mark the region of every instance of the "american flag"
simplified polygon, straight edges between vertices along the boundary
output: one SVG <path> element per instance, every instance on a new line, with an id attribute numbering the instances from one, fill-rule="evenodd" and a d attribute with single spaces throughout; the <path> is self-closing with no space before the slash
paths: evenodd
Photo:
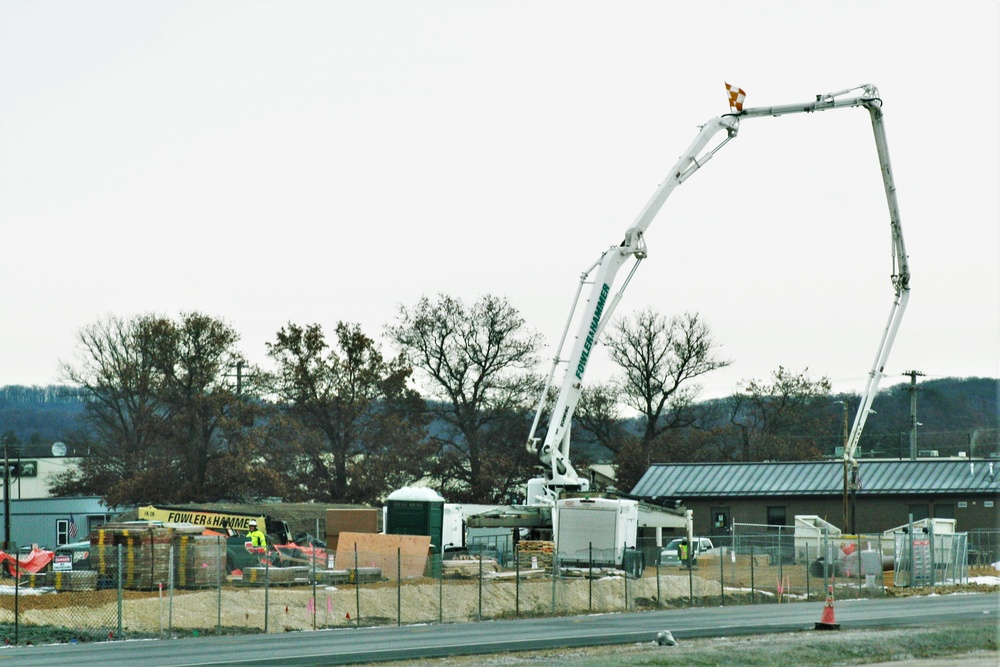
<path id="1" fill-rule="evenodd" d="M 71 513 L 69 518 L 68 533 L 69 538 L 75 538 L 77 535 L 77 528 L 73 514 Z"/>

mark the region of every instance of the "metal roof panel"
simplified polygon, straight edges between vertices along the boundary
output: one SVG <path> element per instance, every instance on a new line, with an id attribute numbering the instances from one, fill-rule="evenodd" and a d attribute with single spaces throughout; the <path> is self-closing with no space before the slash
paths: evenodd
<path id="1" fill-rule="evenodd" d="M 843 464 L 840 460 L 811 462 L 655 464 L 643 476 L 632 491 L 634 495 L 649 497 L 691 497 L 790 495 L 825 495 L 843 493 Z M 867 461 L 863 460 L 858 464 L 862 484 L 859 493 L 866 494 L 1000 493 L 1000 462 L 980 461 Z"/>

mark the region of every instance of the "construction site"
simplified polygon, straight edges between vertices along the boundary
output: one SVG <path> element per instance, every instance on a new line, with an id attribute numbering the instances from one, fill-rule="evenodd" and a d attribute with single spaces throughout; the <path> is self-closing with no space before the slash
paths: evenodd
<path id="1" fill-rule="evenodd" d="M 892 254 L 892 307 L 849 433 L 845 406 L 845 442 L 837 466 L 842 471 L 845 509 L 861 488 L 857 447 L 909 297 L 910 276 L 877 87 L 867 84 L 819 95 L 806 103 L 744 108 L 745 92 L 726 83 L 730 110 L 706 123 L 617 243 L 606 248 L 583 273 L 525 444 L 541 463 L 542 475 L 527 481 L 523 504 L 500 506 L 452 504 L 427 486 L 398 489 L 388 494 L 385 508 L 307 506 L 302 515 L 280 505 L 237 508 L 196 506 L 147 506 L 98 527 L 85 543 L 6 557 L 15 595 L 3 597 L 5 622 L 18 627 L 98 628 L 110 638 L 196 632 L 307 630 L 327 627 L 467 621 L 537 615 L 636 610 L 669 606 L 741 603 L 785 603 L 819 598 L 881 596 L 901 588 L 969 585 L 969 544 L 952 519 L 913 518 L 871 535 L 855 531 L 853 517 L 840 528 L 817 515 L 767 514 L 767 525 L 741 524 L 728 508 L 710 506 L 712 526 L 726 539 L 715 542 L 694 529 L 711 525 L 684 503 L 705 488 L 680 494 L 673 483 L 636 495 L 596 486 L 570 462 L 570 428 L 583 392 L 588 361 L 636 268 L 647 256 L 645 232 L 671 193 L 737 137 L 743 120 L 857 107 L 869 113 L 887 203 Z M 996 495 L 992 464 L 975 492 Z M 633 264 L 623 285 L 615 287 L 616 275 L 629 261 Z"/>

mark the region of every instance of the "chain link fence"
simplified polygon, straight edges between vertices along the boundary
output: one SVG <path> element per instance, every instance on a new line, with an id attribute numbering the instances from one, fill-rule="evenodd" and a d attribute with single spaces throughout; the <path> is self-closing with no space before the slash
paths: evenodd
<path id="1" fill-rule="evenodd" d="M 971 567 L 987 567 L 992 566 L 1000 562 L 1000 529 L 981 529 L 968 532 L 968 562 Z"/>
<path id="2" fill-rule="evenodd" d="M 831 585 L 837 598 L 882 596 L 887 586 L 936 584 L 967 580 L 965 535 L 937 535 L 927 544 L 926 559 L 919 559 L 921 535 L 912 540 L 869 535 L 796 539 L 792 528 L 736 524 L 730 543 L 700 553 L 692 564 L 661 565 L 659 546 L 646 542 L 626 553 L 624 568 L 595 565 L 591 552 L 560 563 L 551 542 L 520 542 L 507 551 L 495 543 L 475 543 L 462 555 L 411 556 L 360 551 L 331 555 L 320 551 L 269 549 L 261 553 L 236 553 L 224 537 L 174 536 L 168 539 L 150 532 L 117 536 L 115 544 L 93 540 L 89 552 L 69 568 L 5 578 L 0 597 L 0 628 L 7 643 L 38 643 L 319 630 L 327 628 L 467 622 L 563 614 L 602 613 L 676 607 L 777 603 L 823 599 Z M 993 544 L 993 535 L 977 537 L 977 549 Z"/>

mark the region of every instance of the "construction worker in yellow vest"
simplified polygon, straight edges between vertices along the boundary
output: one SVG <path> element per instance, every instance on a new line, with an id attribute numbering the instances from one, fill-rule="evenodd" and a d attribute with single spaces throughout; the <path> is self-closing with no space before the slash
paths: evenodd
<path id="1" fill-rule="evenodd" d="M 685 538 L 678 546 L 678 556 L 680 563 L 682 567 L 688 565 L 688 552 L 689 546 L 687 541 Z"/>
<path id="2" fill-rule="evenodd" d="M 267 545 L 266 537 L 264 533 L 258 529 L 256 520 L 250 520 L 248 525 L 249 529 L 247 537 L 250 542 L 252 547 L 266 549 Z"/>

